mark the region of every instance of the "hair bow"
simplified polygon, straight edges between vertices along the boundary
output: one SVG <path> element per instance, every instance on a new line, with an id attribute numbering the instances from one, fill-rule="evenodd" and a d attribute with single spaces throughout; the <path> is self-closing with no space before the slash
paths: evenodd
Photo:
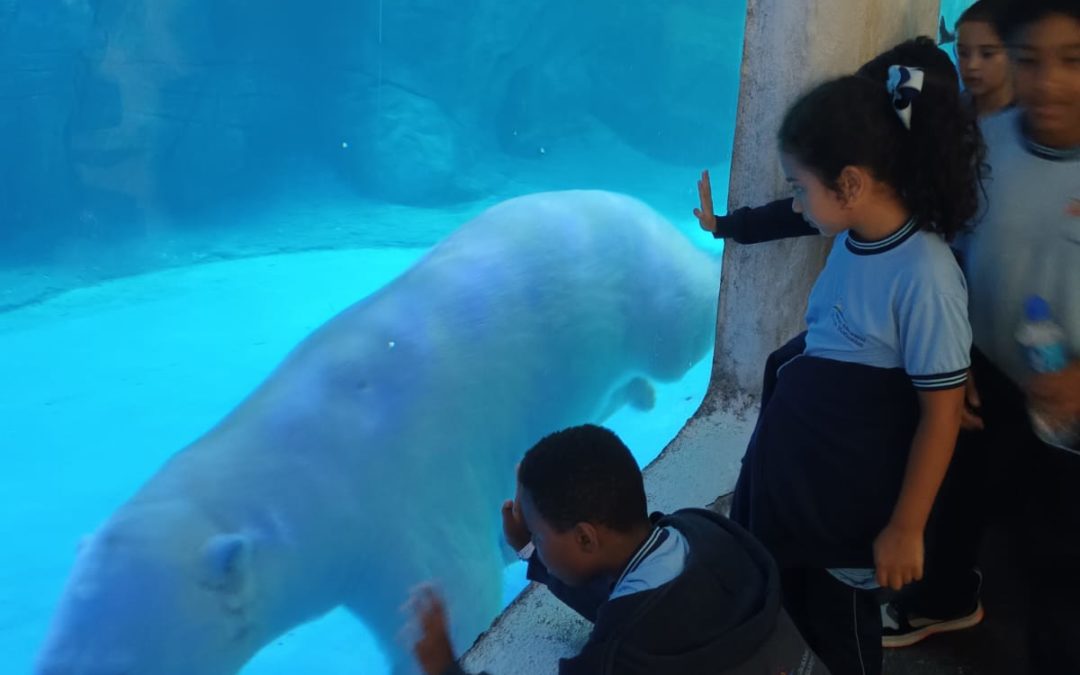
<path id="1" fill-rule="evenodd" d="M 891 95 L 894 108 L 906 128 L 911 129 L 912 103 L 922 91 L 924 80 L 924 73 L 922 69 L 897 65 L 889 66 L 887 87 Z"/>

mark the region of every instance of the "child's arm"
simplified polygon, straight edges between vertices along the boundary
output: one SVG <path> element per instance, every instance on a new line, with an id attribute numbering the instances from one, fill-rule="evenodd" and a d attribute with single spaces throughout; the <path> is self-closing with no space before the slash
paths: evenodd
<path id="1" fill-rule="evenodd" d="M 1080 419 L 1080 359 L 1072 361 L 1064 370 L 1053 373 L 1039 374 L 1033 377 L 1028 384 L 1028 395 L 1033 399 L 1053 417 L 1070 422 Z"/>
<path id="2" fill-rule="evenodd" d="M 889 523 L 874 542 L 874 553 L 878 584 L 898 590 L 905 585 L 922 578 L 924 559 L 924 532 L 935 498 L 949 466 L 959 431 L 965 395 L 965 387 L 956 387 L 948 390 L 919 392 L 921 412 L 900 494 Z"/>
<path id="3" fill-rule="evenodd" d="M 815 235 L 820 234 L 799 214 L 792 210 L 792 199 L 777 200 L 761 207 L 742 207 L 724 216 L 715 216 L 708 172 L 704 171 L 698 183 L 700 206 L 693 211 L 702 228 L 711 233 L 716 238 L 731 239 L 741 244 L 754 244 L 788 238 Z"/>
<path id="4" fill-rule="evenodd" d="M 966 286 L 959 268 L 943 248 L 910 269 L 911 277 L 901 288 L 896 307 L 901 352 L 905 369 L 918 393 L 921 410 L 899 496 L 888 524 L 874 542 L 874 554 L 878 583 L 897 590 L 923 576 L 924 532 L 934 502 L 951 460 L 963 416 L 972 338 L 968 319 Z"/>
<path id="5" fill-rule="evenodd" d="M 804 218 L 792 210 L 792 199 L 788 198 L 757 207 L 742 207 L 725 216 L 717 217 L 717 230 L 713 233 L 715 238 L 729 238 L 741 244 L 757 244 L 782 239 L 815 235 L 820 235 L 819 231 L 806 222 Z"/>
<path id="6" fill-rule="evenodd" d="M 439 594 L 432 586 L 424 585 L 413 590 L 407 605 L 412 610 L 419 634 L 413 646 L 413 652 L 418 664 L 425 675 L 468 675 L 456 660 L 451 643 L 445 607 Z M 485 672 L 475 675 L 487 675 Z"/>
<path id="7" fill-rule="evenodd" d="M 527 576 L 529 580 L 544 584 L 552 594 L 569 607 L 591 622 L 595 622 L 599 607 L 607 600 L 611 590 L 603 579 L 577 588 L 566 585 L 550 574 L 534 549 L 528 558 Z M 520 552 L 531 540 L 531 535 L 524 522 L 516 499 L 504 501 L 501 511 L 504 535 L 508 544 L 514 549 Z"/>

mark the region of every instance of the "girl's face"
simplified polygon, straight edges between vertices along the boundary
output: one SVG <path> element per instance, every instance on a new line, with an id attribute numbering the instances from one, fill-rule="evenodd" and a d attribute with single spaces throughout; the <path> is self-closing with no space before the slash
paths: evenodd
<path id="1" fill-rule="evenodd" d="M 848 214 L 841 195 L 826 186 L 816 174 L 808 169 L 792 156 L 786 153 L 781 153 L 781 163 L 787 180 L 793 191 L 793 210 L 803 216 L 806 221 L 826 236 L 834 236 L 851 227 Z"/>
<path id="2" fill-rule="evenodd" d="M 1008 86 L 1010 74 L 1008 56 L 1005 46 L 993 27 L 989 23 L 970 21 L 959 25 L 956 52 L 960 73 L 965 89 L 976 98 L 987 96 Z"/>

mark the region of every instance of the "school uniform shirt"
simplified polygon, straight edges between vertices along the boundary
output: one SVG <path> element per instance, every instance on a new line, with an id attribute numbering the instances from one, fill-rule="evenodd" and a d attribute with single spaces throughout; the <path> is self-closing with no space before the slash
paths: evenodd
<path id="1" fill-rule="evenodd" d="M 848 584 L 860 586 L 869 581 L 866 574 L 851 573 L 873 567 L 872 541 L 888 522 L 898 497 L 920 412 L 917 392 L 963 387 L 969 362 L 971 338 L 967 318 L 966 286 L 958 265 L 944 240 L 909 223 L 888 238 L 874 242 L 862 242 L 844 233 L 838 236 L 827 263 L 813 289 L 806 314 L 808 331 L 774 353 L 767 363 L 761 411 L 739 474 L 732 517 L 764 542 L 782 567 L 817 567 L 829 569 Z"/>
<path id="2" fill-rule="evenodd" d="M 883 368 L 902 368 L 918 390 L 950 389 L 964 384 L 970 364 L 971 329 L 968 321 L 967 288 L 963 274 L 946 242 L 937 234 L 919 229 L 913 219 L 892 235 L 880 241 L 862 242 L 848 232 L 839 234 L 826 265 L 811 291 L 806 318 L 807 330 L 805 355 Z"/>
<path id="3" fill-rule="evenodd" d="M 1021 111 L 1012 110 L 984 120 L 982 126 L 992 173 L 986 184 L 987 201 L 984 213 L 972 232 L 959 242 L 971 291 L 971 320 L 975 345 L 1014 382 L 1022 385 L 1031 375 L 1017 342 L 1016 332 L 1023 319 L 1023 307 L 1026 297 L 1037 293 L 1049 302 L 1055 321 L 1065 329 L 1073 358 L 1080 358 L 1080 148 L 1063 151 L 1042 147 L 1027 139 L 1023 131 Z"/>
<path id="4" fill-rule="evenodd" d="M 545 584 L 556 597 L 596 625 L 587 642 L 577 656 L 559 660 L 559 675 L 822 675 L 828 672 L 808 647 L 781 607 L 778 569 L 764 547 L 741 528 L 717 513 L 702 509 L 687 509 L 665 516 L 654 513 L 652 533 L 633 556 L 617 580 L 600 579 L 581 587 L 569 587 L 550 576 L 536 552 L 529 560 L 528 578 Z M 464 675 L 457 664 L 443 675 Z"/>

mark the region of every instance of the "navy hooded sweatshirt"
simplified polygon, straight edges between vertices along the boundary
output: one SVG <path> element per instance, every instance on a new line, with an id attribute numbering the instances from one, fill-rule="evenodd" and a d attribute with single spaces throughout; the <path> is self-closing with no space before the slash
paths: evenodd
<path id="1" fill-rule="evenodd" d="M 761 544 L 728 518 L 704 509 L 684 509 L 669 515 L 653 514 L 652 519 L 656 527 L 673 527 L 687 540 L 688 552 L 682 573 L 659 587 L 610 599 L 611 583 L 606 579 L 581 587 L 568 587 L 549 575 L 536 554 L 530 560 L 528 578 L 546 584 L 551 592 L 563 602 L 596 625 L 580 654 L 559 661 L 559 675 L 828 675 L 824 666 L 819 662 L 781 608 L 779 578 L 775 563 Z M 464 675 L 457 664 L 443 675 Z"/>

